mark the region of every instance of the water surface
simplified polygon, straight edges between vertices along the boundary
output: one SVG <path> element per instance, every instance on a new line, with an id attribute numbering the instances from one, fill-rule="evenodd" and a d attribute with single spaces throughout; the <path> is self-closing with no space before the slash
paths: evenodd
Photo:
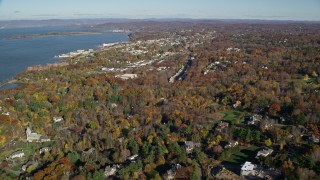
<path id="1" fill-rule="evenodd" d="M 21 71 L 23 71 L 29 66 L 41 64 L 42 65 L 59 61 L 62 60 L 53 57 L 56 55 L 66 53 L 80 49 L 97 49 L 102 43 L 121 42 L 128 41 L 128 34 L 124 33 L 106 33 L 101 29 L 76 28 L 58 27 L 37 27 L 35 28 L 28 28 L 6 29 L 0 29 L 0 82 L 2 82 L 12 78 Z M 76 32 L 91 31 L 89 30 L 104 32 L 97 34 L 90 34 L 55 36 L 42 36 L 29 38 L 13 39 L 6 39 L 6 37 L 31 34 L 43 34 L 53 32 Z"/>

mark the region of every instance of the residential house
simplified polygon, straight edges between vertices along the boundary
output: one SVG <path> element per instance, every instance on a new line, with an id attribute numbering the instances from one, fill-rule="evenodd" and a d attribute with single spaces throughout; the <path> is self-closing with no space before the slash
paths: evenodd
<path id="1" fill-rule="evenodd" d="M 194 142 L 192 141 L 185 141 L 185 148 L 187 153 L 191 153 L 194 148 Z"/>
<path id="2" fill-rule="evenodd" d="M 177 172 L 172 170 L 172 169 L 169 169 L 166 173 L 164 177 L 164 179 L 169 180 L 173 180 L 175 177 L 176 173 Z"/>
<path id="3" fill-rule="evenodd" d="M 262 120 L 262 116 L 257 114 L 253 114 L 255 115 L 245 117 L 245 121 L 246 121 L 248 125 L 255 125 Z"/>
<path id="4" fill-rule="evenodd" d="M 195 143 L 192 141 L 186 141 L 184 142 L 185 146 L 185 149 L 187 153 L 191 153 L 195 147 L 199 147 L 202 145 L 199 143 Z"/>
<path id="5" fill-rule="evenodd" d="M 39 150 L 39 154 L 44 154 L 46 152 L 52 151 L 50 150 L 53 148 L 49 147 L 44 147 Z"/>
<path id="6" fill-rule="evenodd" d="M 261 121 L 260 122 L 260 129 L 264 130 L 268 130 L 273 128 L 274 126 L 274 120 L 266 119 Z"/>
<path id="7" fill-rule="evenodd" d="M 120 169 L 120 165 L 117 165 L 115 164 L 111 166 L 112 165 L 110 165 L 105 168 L 105 172 L 104 173 L 105 177 L 107 177 L 107 178 L 116 174 L 116 172 Z"/>
<path id="8" fill-rule="evenodd" d="M 28 168 L 30 166 L 36 167 L 40 164 L 36 161 L 35 162 L 33 161 L 29 161 L 21 167 L 22 172 L 25 172 Z"/>
<path id="9" fill-rule="evenodd" d="M 21 171 L 24 172 L 26 171 L 28 166 L 30 165 L 28 163 L 26 164 L 21 167 Z"/>
<path id="10" fill-rule="evenodd" d="M 85 155 L 89 155 L 93 153 L 96 149 L 94 148 L 90 148 L 90 149 L 83 151 L 84 156 Z"/>
<path id="11" fill-rule="evenodd" d="M 29 127 L 27 127 L 26 132 L 27 140 L 28 142 L 39 141 L 39 140 L 41 136 L 40 134 L 34 133 L 33 133 Z"/>
<path id="12" fill-rule="evenodd" d="M 50 141 L 50 138 L 46 136 L 43 136 L 37 133 L 31 132 L 31 130 L 28 126 L 26 130 L 27 141 L 30 142 L 46 142 Z"/>
<path id="13" fill-rule="evenodd" d="M 132 161 L 136 160 L 136 158 L 140 155 L 136 154 L 134 155 L 133 155 L 129 157 L 128 156 L 128 160 Z"/>
<path id="14" fill-rule="evenodd" d="M 309 136 L 309 141 L 315 143 L 319 143 L 319 137 L 313 134 Z"/>
<path id="15" fill-rule="evenodd" d="M 272 179 L 271 176 L 275 177 L 275 179 L 280 179 L 280 174 L 279 174 L 275 171 L 271 169 L 266 169 L 261 166 L 256 165 L 250 162 L 246 161 L 245 164 L 242 165 L 241 170 L 241 178 L 248 179 Z"/>
<path id="16" fill-rule="evenodd" d="M 257 165 L 254 164 L 250 162 L 246 161 L 241 167 L 241 175 L 242 177 L 245 176 L 255 175 L 257 173 L 256 169 L 257 171 Z"/>
<path id="17" fill-rule="evenodd" d="M 258 151 L 256 158 L 257 157 L 261 157 L 259 156 L 266 157 L 273 153 L 274 150 L 272 149 L 265 149 Z"/>
<path id="18" fill-rule="evenodd" d="M 53 117 L 53 121 L 56 123 L 60 122 L 64 120 L 63 117 Z"/>
<path id="19" fill-rule="evenodd" d="M 21 158 L 25 156 L 24 152 L 22 150 L 20 151 L 15 152 L 9 156 L 9 159 Z"/>
<path id="20" fill-rule="evenodd" d="M 259 127 L 261 131 L 263 131 L 271 129 L 275 126 L 279 124 L 276 123 L 276 119 L 273 119 L 267 116 L 262 119 L 258 119 L 257 121 L 259 121 Z"/>
<path id="21" fill-rule="evenodd" d="M 112 103 L 111 106 L 111 108 L 117 108 L 119 106 L 115 103 Z"/>
<path id="22" fill-rule="evenodd" d="M 47 136 L 45 135 L 41 135 L 39 141 L 37 142 L 48 142 L 52 140 Z"/>
<path id="23" fill-rule="evenodd" d="M 229 123 L 227 122 L 220 121 L 217 126 L 216 129 L 216 131 L 221 132 L 222 132 L 228 129 L 229 125 Z"/>
<path id="24" fill-rule="evenodd" d="M 199 124 L 196 125 L 197 130 L 200 130 L 204 128 L 203 125 Z"/>
<path id="25" fill-rule="evenodd" d="M 10 112 L 3 112 L 2 115 L 4 115 L 9 116 L 10 114 Z"/>
<path id="26" fill-rule="evenodd" d="M 233 104 L 233 107 L 236 108 L 240 106 L 241 105 L 241 101 L 237 100 L 236 103 Z"/>
<path id="27" fill-rule="evenodd" d="M 174 179 L 178 170 L 181 169 L 181 165 L 179 164 L 174 164 L 176 165 L 173 165 L 172 164 L 171 169 L 169 169 L 166 173 L 164 177 L 164 179 L 169 180 L 170 180 Z"/>
<path id="28" fill-rule="evenodd" d="M 121 75 L 117 75 L 114 77 L 119 78 L 120 78 L 124 80 L 133 79 L 139 76 L 136 75 L 138 74 L 125 74 Z"/>
<path id="29" fill-rule="evenodd" d="M 237 146 L 239 144 L 238 141 L 232 141 L 228 143 L 225 147 L 226 148 L 231 148 Z"/>

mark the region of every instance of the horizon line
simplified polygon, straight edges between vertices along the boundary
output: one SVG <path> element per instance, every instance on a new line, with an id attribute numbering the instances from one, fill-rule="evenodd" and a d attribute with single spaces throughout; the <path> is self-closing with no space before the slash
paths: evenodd
<path id="1" fill-rule="evenodd" d="M 207 20 L 215 21 L 213 20 L 228 21 L 238 21 L 236 20 L 244 21 L 281 21 L 300 22 L 320 22 L 320 20 L 312 20 L 304 19 L 306 20 L 290 19 L 274 19 L 254 18 L 192 18 L 172 17 L 165 17 L 161 18 L 157 17 L 144 18 L 140 18 L 120 17 L 113 17 L 107 18 L 109 17 L 101 18 L 93 18 L 87 17 L 89 18 L 58 18 L 38 19 L 22 19 L 4 20 L 0 20 L 0 22 L 21 21 L 42 21 L 59 20 L 63 21 L 72 20 L 128 20 L 132 21 L 137 20 L 137 21 L 146 20 L 166 20 L 170 21 L 179 20 L 192 20 L 196 21 Z"/>

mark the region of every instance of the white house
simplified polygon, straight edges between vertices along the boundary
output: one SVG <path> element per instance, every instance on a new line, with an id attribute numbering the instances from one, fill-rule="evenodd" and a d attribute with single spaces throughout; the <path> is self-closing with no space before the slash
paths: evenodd
<path id="1" fill-rule="evenodd" d="M 10 114 L 10 112 L 3 112 L 2 115 L 4 115 L 9 116 Z"/>
<path id="2" fill-rule="evenodd" d="M 104 43 L 103 42 L 102 47 L 110 47 L 115 45 L 119 43 Z"/>
<path id="3" fill-rule="evenodd" d="M 111 106 L 111 108 L 117 108 L 119 106 L 115 103 L 112 103 Z"/>
<path id="4" fill-rule="evenodd" d="M 242 165 L 241 170 L 241 176 L 255 175 L 256 174 L 256 170 L 257 166 L 254 164 L 250 162 L 247 161 Z"/>
<path id="5" fill-rule="evenodd" d="M 265 149 L 258 151 L 258 152 L 256 157 L 260 157 L 261 156 L 266 157 L 273 153 L 273 149 Z"/>
<path id="6" fill-rule="evenodd" d="M 130 156 L 128 159 L 132 161 L 136 159 L 139 155 L 137 154 Z"/>
<path id="7" fill-rule="evenodd" d="M 60 122 L 64 120 L 62 117 L 53 117 L 53 121 L 56 123 Z"/>
<path id="8" fill-rule="evenodd" d="M 42 142 L 48 142 L 52 140 L 47 136 L 40 136 L 40 137 L 39 141 Z"/>
<path id="9" fill-rule="evenodd" d="M 26 130 L 27 141 L 30 142 L 46 142 L 50 141 L 50 138 L 46 136 L 42 136 L 42 135 L 37 133 L 31 132 L 31 130 L 28 126 Z"/>
<path id="10" fill-rule="evenodd" d="M 121 75 L 117 75 L 114 77 L 119 78 L 120 78 L 124 80 L 133 79 L 139 76 L 136 75 L 138 74 L 125 74 Z"/>
<path id="11" fill-rule="evenodd" d="M 9 159 L 21 158 L 25 156 L 25 155 L 23 151 L 16 151 L 18 152 L 14 152 L 11 156 L 10 154 Z"/>
<path id="12" fill-rule="evenodd" d="M 31 129 L 28 127 L 27 126 L 26 132 L 27 140 L 28 142 L 39 141 L 39 138 L 40 140 L 41 135 L 36 133 L 31 132 Z"/>
<path id="13" fill-rule="evenodd" d="M 39 152 L 40 154 L 44 154 L 43 153 L 51 151 L 52 148 L 50 147 L 44 147 L 40 149 Z"/>
<path id="14" fill-rule="evenodd" d="M 119 168 L 120 170 L 120 165 L 114 165 L 112 166 L 108 166 L 105 168 L 105 172 L 104 173 L 105 177 L 109 178 L 107 177 L 111 176 L 115 175 L 115 173 L 116 173 Z"/>

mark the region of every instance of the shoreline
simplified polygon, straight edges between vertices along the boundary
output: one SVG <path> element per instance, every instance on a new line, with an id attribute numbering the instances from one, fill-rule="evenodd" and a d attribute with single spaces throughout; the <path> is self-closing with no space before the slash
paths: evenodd
<path id="1" fill-rule="evenodd" d="M 26 35 L 28 34 L 23 35 L 19 35 L 13 36 L 4 37 L 3 40 L 11 40 L 24 39 L 40 37 L 44 37 L 57 36 L 67 36 L 82 35 L 99 34 L 104 34 L 100 32 L 88 32 L 84 31 L 82 32 L 66 32 L 60 33 L 62 32 L 56 32 L 41 34 L 32 34 Z"/>
<path id="2" fill-rule="evenodd" d="M 99 34 L 110 33 L 114 34 L 123 33 L 128 37 L 128 33 L 120 32 L 118 32 L 114 30 L 109 30 L 111 31 L 104 32 L 86 31 L 78 32 L 64 33 L 64 32 L 60 34 L 61 33 L 53 33 L 39 34 L 23 35 L 19 37 L 15 36 L 17 37 L 11 36 L 13 37 L 6 37 L 2 39 L 9 38 L 10 40 L 17 39 L 21 39 L 38 37 L 51 36 L 71 36 L 78 35 L 95 34 Z M 25 83 L 18 81 L 20 80 L 15 79 L 17 74 L 16 75 L 8 80 L 4 80 L 1 82 L 0 83 L 0 91 L 9 89 L 13 89 L 19 87 Z M 47 67 L 48 63 L 47 65 L 39 65 L 29 66 L 25 69 L 19 72 L 28 72 L 28 68 L 43 68 Z M 62 63 L 66 63 L 66 57 L 61 57 L 55 56 L 52 58 L 58 58 L 61 60 L 53 62 L 52 64 Z M 105 44 L 113 43 L 117 43 L 130 42 L 129 37 L 126 41 L 123 41 L 109 42 Z M 104 47 L 100 44 L 97 45 L 99 45 L 97 49 L 93 50 L 94 49 L 89 49 L 94 52 L 103 48 Z M 9 85 L 13 85 L 13 87 L 8 87 L 8 88 L 5 86 L 11 86 Z M 71 53 L 75 51 L 73 51 L 68 52 Z M 77 55 L 81 55 L 81 52 L 80 54 Z M 50 62 L 49 65 L 51 65 Z M 106 43 L 101 43 L 104 44 Z"/>
<path id="3" fill-rule="evenodd" d="M 4 90 L 1 88 L 7 85 L 14 84 L 16 84 L 21 83 L 19 81 L 15 79 L 13 79 L 0 83 L 0 90 Z"/>
<path id="4" fill-rule="evenodd" d="M 116 30 L 108 30 L 106 31 L 89 31 L 71 32 L 52 32 L 40 34 L 26 34 L 11 36 L 4 37 L 1 39 L 6 40 L 11 40 L 24 39 L 40 37 L 60 36 L 68 36 L 85 35 L 89 35 L 109 33 L 129 33 L 132 31 Z"/>

